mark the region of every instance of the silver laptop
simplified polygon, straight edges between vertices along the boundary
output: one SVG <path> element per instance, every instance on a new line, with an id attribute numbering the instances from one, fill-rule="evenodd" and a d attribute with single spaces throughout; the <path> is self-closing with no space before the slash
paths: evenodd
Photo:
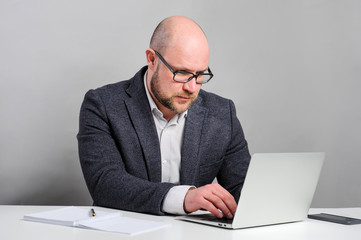
<path id="1" fill-rule="evenodd" d="M 191 215 L 179 217 L 177 219 L 185 220 L 226 228 L 236 229 L 301 221 L 306 219 L 318 181 L 325 156 L 325 153 L 265 153 L 263 154 L 254 154 L 252 157 L 241 194 L 235 215 L 233 220 L 219 219 L 211 214 Z"/>

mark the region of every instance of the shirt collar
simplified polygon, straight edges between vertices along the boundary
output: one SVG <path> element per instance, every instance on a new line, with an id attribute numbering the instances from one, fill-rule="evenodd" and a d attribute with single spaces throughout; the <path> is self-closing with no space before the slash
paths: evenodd
<path id="1" fill-rule="evenodd" d="M 148 101 L 150 105 L 151 112 L 155 115 L 163 118 L 163 114 L 158 108 L 150 94 L 148 90 L 146 82 L 147 76 L 147 70 L 146 73 L 144 75 L 144 86 L 146 93 Z M 181 118 L 186 118 L 188 111 L 187 109 L 186 111 L 180 114 L 178 114 L 174 117 L 178 117 L 177 122 L 179 122 Z"/>

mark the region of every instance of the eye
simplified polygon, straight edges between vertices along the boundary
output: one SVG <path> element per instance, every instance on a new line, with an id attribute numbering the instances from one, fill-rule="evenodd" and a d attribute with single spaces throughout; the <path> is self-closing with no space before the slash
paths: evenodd
<path id="1" fill-rule="evenodd" d="M 183 76 L 194 75 L 190 73 L 185 71 L 177 71 L 177 75 L 178 74 L 182 76 Z"/>

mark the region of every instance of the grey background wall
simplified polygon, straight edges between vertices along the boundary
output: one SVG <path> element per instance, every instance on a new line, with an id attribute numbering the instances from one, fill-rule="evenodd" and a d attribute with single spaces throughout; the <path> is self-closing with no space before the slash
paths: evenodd
<path id="1" fill-rule="evenodd" d="M 291 1 L 287 0 L 193 1 L 170 1 L 66 0 L 62 1 L 40 0 L 0 0 L 0 204 L 88 205 L 92 203 L 84 182 L 78 160 L 76 135 L 78 130 L 78 112 L 86 90 L 131 77 L 142 66 L 146 64 L 144 53 L 153 30 L 159 21 L 170 15 L 185 15 L 197 21 L 207 33 L 211 48 L 210 66 L 216 77 L 203 88 L 234 100 L 252 153 L 265 152 L 326 151 L 327 157 L 312 206 L 317 207 L 348 207 L 361 205 L 361 180 L 359 170 L 361 166 L 361 114 L 359 105 L 361 101 L 361 1 L 343 0 L 305 0 Z"/>

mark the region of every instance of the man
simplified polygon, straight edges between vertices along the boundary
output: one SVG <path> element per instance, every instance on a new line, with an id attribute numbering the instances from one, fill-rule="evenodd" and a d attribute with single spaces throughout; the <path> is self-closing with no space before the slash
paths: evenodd
<path id="1" fill-rule="evenodd" d="M 189 18 L 176 16 L 164 19 L 157 27 L 151 39 L 150 48 L 146 50 L 147 67 L 144 67 L 130 80 L 108 85 L 87 93 L 81 108 L 78 138 L 80 160 L 84 176 L 95 205 L 161 215 L 165 213 L 178 214 L 188 213 L 201 209 L 206 209 L 218 217 L 233 218 L 250 159 L 248 148 L 241 126 L 237 118 L 233 102 L 202 90 L 201 86 L 212 78 L 213 74 L 208 66 L 209 52 L 208 42 L 201 28 Z M 211 183 L 217 177 L 218 183 Z"/>

